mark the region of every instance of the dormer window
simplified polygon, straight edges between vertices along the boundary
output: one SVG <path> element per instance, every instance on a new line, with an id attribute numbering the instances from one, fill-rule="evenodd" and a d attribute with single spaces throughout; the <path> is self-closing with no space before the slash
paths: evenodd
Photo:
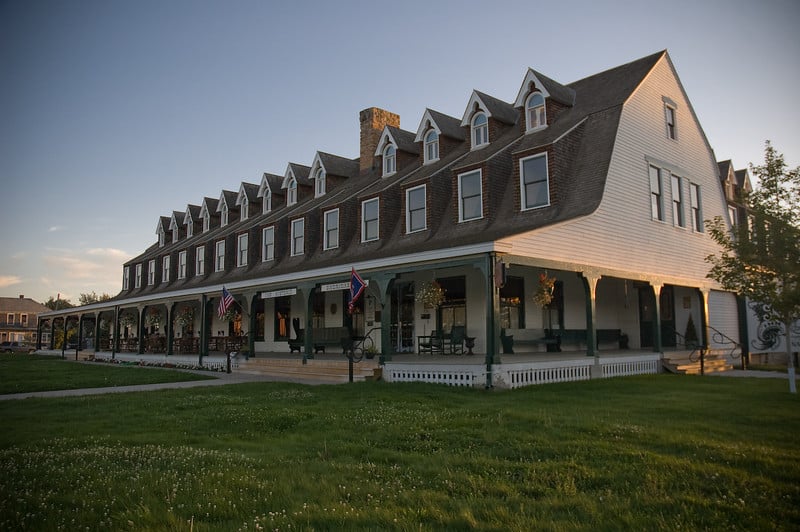
<path id="1" fill-rule="evenodd" d="M 488 120 L 486 114 L 479 112 L 473 118 L 471 127 L 472 133 L 472 145 L 473 149 L 488 144 Z"/>
<path id="2" fill-rule="evenodd" d="M 316 170 L 314 177 L 315 183 L 315 197 L 323 196 L 326 192 L 326 178 L 324 169 L 321 167 Z"/>
<path id="3" fill-rule="evenodd" d="M 268 214 L 271 210 L 271 192 L 268 188 L 263 195 L 262 202 L 262 210 L 263 214 Z"/>
<path id="4" fill-rule="evenodd" d="M 383 175 L 384 177 L 392 175 L 396 172 L 396 150 L 393 144 L 388 144 L 385 148 L 383 154 Z"/>
<path id="5" fill-rule="evenodd" d="M 293 205 L 297 203 L 297 182 L 295 178 L 293 178 L 288 182 L 287 193 L 287 206 Z"/>
<path id="6" fill-rule="evenodd" d="M 203 215 L 203 232 L 208 232 L 210 229 L 210 213 L 206 212 Z"/>
<path id="7" fill-rule="evenodd" d="M 227 204 L 223 203 L 221 209 L 221 227 L 225 227 L 228 223 L 229 213 L 228 209 Z"/>
<path id="8" fill-rule="evenodd" d="M 249 205 L 248 200 L 244 199 L 240 206 L 240 215 L 242 220 L 246 220 L 249 216 Z"/>
<path id="9" fill-rule="evenodd" d="M 163 247 L 165 244 L 165 234 L 162 229 L 158 233 L 159 247 Z"/>
<path id="10" fill-rule="evenodd" d="M 439 158 L 439 136 L 435 129 L 431 129 L 426 134 L 424 138 L 424 163 L 426 164 L 437 161 Z"/>
<path id="11" fill-rule="evenodd" d="M 177 227 L 173 227 L 172 232 L 172 240 L 173 242 L 177 242 L 179 238 L 179 231 Z"/>
<path id="12" fill-rule="evenodd" d="M 546 120 L 545 101 L 542 93 L 537 91 L 532 93 L 528 98 L 526 102 L 526 111 L 527 131 L 531 131 L 540 129 L 546 126 Z"/>

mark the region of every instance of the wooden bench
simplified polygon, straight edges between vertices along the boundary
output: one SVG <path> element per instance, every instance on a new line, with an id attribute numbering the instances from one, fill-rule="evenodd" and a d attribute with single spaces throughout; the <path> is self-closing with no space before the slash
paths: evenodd
<path id="1" fill-rule="evenodd" d="M 531 345 L 545 345 L 548 351 L 556 352 L 561 350 L 561 340 L 558 335 L 548 334 L 550 332 L 543 329 L 501 329 L 501 341 L 504 353 L 514 353 L 514 346 Z"/>
<path id="2" fill-rule="evenodd" d="M 299 353 L 301 353 L 305 346 L 304 331 L 303 329 L 299 329 L 296 333 L 296 339 L 288 339 L 288 344 L 290 349 L 290 353 L 294 352 L 295 350 Z"/>
<path id="3" fill-rule="evenodd" d="M 350 337 L 350 333 L 346 327 L 334 327 L 328 328 L 312 329 L 312 341 L 315 354 L 320 352 L 324 353 L 327 346 L 335 346 L 344 348 L 343 340 L 349 343 Z"/>

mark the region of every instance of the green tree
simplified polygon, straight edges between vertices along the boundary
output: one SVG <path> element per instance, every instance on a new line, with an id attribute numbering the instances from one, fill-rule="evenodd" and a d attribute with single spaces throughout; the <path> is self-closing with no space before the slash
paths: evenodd
<path id="1" fill-rule="evenodd" d="M 105 301 L 111 299 L 110 295 L 106 293 L 99 295 L 93 291 L 90 293 L 81 293 L 79 297 L 79 304 L 82 306 Z"/>
<path id="2" fill-rule="evenodd" d="M 785 331 L 790 387 L 790 391 L 796 394 L 795 373 L 791 342 L 791 326 L 800 316 L 800 219 L 800 168 L 788 169 L 783 157 L 766 141 L 764 165 L 751 166 L 751 170 L 758 179 L 758 187 L 742 199 L 748 211 L 749 222 L 740 224 L 732 233 L 720 216 L 706 222 L 710 237 L 723 248 L 719 255 L 710 255 L 706 259 L 712 266 L 708 277 L 717 281 L 721 286 L 762 304 L 759 319 L 781 322 Z"/>
<path id="3" fill-rule="evenodd" d="M 59 297 L 55 298 L 51 297 L 43 304 L 47 307 L 52 310 L 60 310 L 74 307 L 75 305 L 71 303 L 68 299 L 61 299 L 59 294 Z"/>

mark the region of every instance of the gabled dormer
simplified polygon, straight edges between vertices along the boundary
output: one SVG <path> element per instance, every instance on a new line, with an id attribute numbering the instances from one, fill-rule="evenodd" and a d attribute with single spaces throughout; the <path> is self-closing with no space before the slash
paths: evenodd
<path id="1" fill-rule="evenodd" d="M 242 182 L 239 189 L 236 200 L 236 205 L 238 206 L 241 220 L 247 220 L 251 214 L 251 206 L 258 205 L 258 197 L 259 185 L 250 183 Z"/>
<path id="2" fill-rule="evenodd" d="M 217 220 L 219 219 L 218 210 L 219 201 L 213 198 L 205 197 L 201 206 L 200 215 L 202 223 L 202 230 L 204 233 L 210 231 L 212 228 L 217 226 Z"/>
<path id="3" fill-rule="evenodd" d="M 514 125 L 518 118 L 518 113 L 511 104 L 477 91 L 473 91 L 460 124 L 462 128 L 468 128 L 471 149 L 479 149 L 488 145 L 492 140 L 498 136 L 502 128 Z"/>
<path id="4" fill-rule="evenodd" d="M 221 193 L 218 203 L 217 210 L 220 214 L 220 226 L 223 227 L 238 220 L 238 211 L 237 202 L 238 194 L 232 191 L 224 190 Z"/>
<path id="5" fill-rule="evenodd" d="M 156 231 L 158 238 L 159 247 L 163 247 L 169 242 L 168 235 L 169 228 L 170 222 L 170 218 L 165 216 L 160 216 L 157 226 Z"/>
<path id="6" fill-rule="evenodd" d="M 575 102 L 575 91 L 529 68 L 521 86 L 514 104 L 515 108 L 520 111 L 522 130 L 527 133 L 538 131 L 548 126 L 562 109 L 572 107 Z"/>
<path id="7" fill-rule="evenodd" d="M 382 177 L 387 177 L 392 175 L 401 169 L 417 160 L 419 152 L 419 147 L 415 140 L 415 134 L 392 126 L 386 126 L 383 131 L 379 140 L 374 156 L 380 158 L 382 170 Z"/>
<path id="8" fill-rule="evenodd" d="M 358 161 L 322 152 L 317 152 L 312 163 L 310 173 L 310 178 L 314 185 L 314 197 L 319 197 L 324 195 L 332 190 L 337 186 L 344 182 L 345 179 L 358 176 L 359 172 L 359 165 Z"/>
<path id="9" fill-rule="evenodd" d="M 310 167 L 293 163 L 289 163 L 280 189 L 285 190 L 286 200 L 286 206 L 290 206 L 295 205 L 298 201 L 311 195 L 312 188 L 312 184 L 309 178 L 310 172 Z"/>
<path id="10" fill-rule="evenodd" d="M 183 219 L 183 224 L 186 228 L 186 234 L 187 238 L 191 238 L 194 234 L 196 229 L 201 223 L 201 219 L 200 215 L 201 207 L 196 205 L 188 204 Z"/>
<path id="11" fill-rule="evenodd" d="M 466 139 L 465 133 L 458 119 L 430 109 L 426 109 L 417 131 L 415 142 L 422 142 L 422 164 L 427 165 L 437 161 Z"/>
<path id="12" fill-rule="evenodd" d="M 266 214 L 270 212 L 275 208 L 279 208 L 280 204 L 277 200 L 276 196 L 283 196 L 282 188 L 283 177 L 274 174 L 264 173 L 258 189 L 257 197 L 261 199 L 261 210 L 262 214 Z"/>
<path id="13" fill-rule="evenodd" d="M 174 211 L 170 219 L 169 228 L 172 234 L 172 243 L 177 242 L 180 238 L 184 230 L 183 227 L 183 223 L 184 213 L 178 211 Z"/>

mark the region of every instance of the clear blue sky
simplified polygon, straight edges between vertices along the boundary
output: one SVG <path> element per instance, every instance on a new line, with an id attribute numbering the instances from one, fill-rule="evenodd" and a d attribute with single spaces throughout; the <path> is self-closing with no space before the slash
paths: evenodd
<path id="1" fill-rule="evenodd" d="M 416 130 L 426 106 L 460 118 L 473 88 L 512 102 L 528 66 L 564 84 L 667 48 L 718 159 L 733 159 L 736 169 L 761 161 L 766 138 L 795 166 L 800 162 L 800 32 L 800 4 L 797 0 L 557 2 L 507 1 L 336 1 L 304 2 L 162 0 L 0 0 L 0 174 L 3 259 L 0 263 L 0 296 L 28 295 L 41 302 L 58 293 L 76 303 L 81 292 L 119 293 L 123 262 L 154 243 L 158 217 L 220 195 L 222 189 L 237 190 L 241 180 L 258 183 L 264 171 L 283 175 L 289 161 L 309 165 L 317 149 L 349 157 L 358 157 L 358 111 L 375 105 L 400 114 L 403 129 Z"/>

